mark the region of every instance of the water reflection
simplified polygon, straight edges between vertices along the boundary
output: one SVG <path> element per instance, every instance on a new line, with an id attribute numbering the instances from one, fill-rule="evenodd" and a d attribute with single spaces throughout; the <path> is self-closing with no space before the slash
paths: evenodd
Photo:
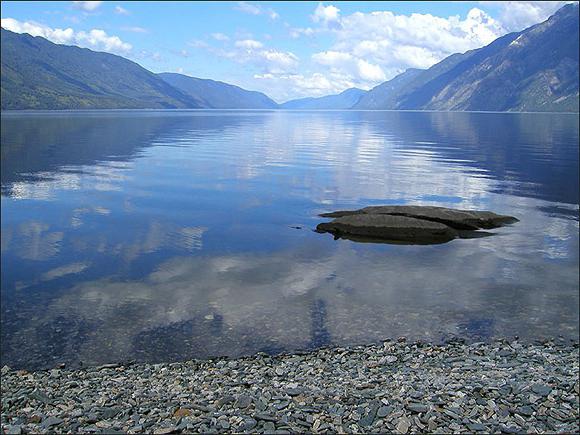
<path id="1" fill-rule="evenodd" d="M 13 114 L 2 117 L 2 209 L 1 342 L 3 363 L 25 367 L 51 367 L 55 361 L 96 363 L 135 358 L 152 361 L 282 350 L 371 341 L 402 335 L 438 340 L 451 333 L 482 340 L 496 335 L 544 336 L 563 334 L 574 338 L 578 333 L 578 142 L 578 119 L 566 115 L 512 114 L 362 112 L 304 113 L 302 112 L 105 112 L 81 114 Z M 519 217 L 519 224 L 498 229 L 495 237 L 461 240 L 435 246 L 373 245 L 333 239 L 313 232 L 321 212 L 392 202 L 484 209 Z"/>
<path id="2" fill-rule="evenodd" d="M 577 271 L 560 262 L 544 263 L 541 274 L 532 273 L 538 262 L 497 245 L 498 256 L 482 240 L 458 241 L 457 246 L 409 247 L 369 252 L 357 245 L 346 242 L 330 253 L 318 241 L 300 251 L 279 252 L 271 255 L 246 255 L 174 258 L 159 265 L 154 272 L 139 280 L 124 280 L 112 275 L 74 285 L 54 299 L 31 319 L 27 309 L 11 315 L 18 317 L 19 329 L 4 345 L 4 358 L 18 363 L 44 364 L 49 353 L 57 361 L 81 361 L 92 364 L 138 357 L 151 361 L 161 361 L 169 354 L 179 359 L 220 355 L 238 355 L 267 350 L 287 350 L 335 344 L 368 342 L 401 335 L 437 340 L 451 334 L 483 338 L 496 334 L 521 335 L 524 339 L 575 331 L 578 320 L 574 294 L 566 290 L 577 286 Z M 63 342 L 57 353 L 52 347 L 56 329 L 61 337 L 84 337 Z M 68 270 L 57 271 L 56 275 L 77 272 L 85 265 L 71 265 Z M 30 350 L 23 355 L 20 342 L 24 337 Z M 25 301 L 28 295 L 22 293 L 18 299 Z"/>

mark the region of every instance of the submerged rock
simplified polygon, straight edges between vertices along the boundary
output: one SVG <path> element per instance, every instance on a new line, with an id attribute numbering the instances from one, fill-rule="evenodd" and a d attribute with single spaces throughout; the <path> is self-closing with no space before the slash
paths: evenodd
<path id="1" fill-rule="evenodd" d="M 317 226 L 317 232 L 328 232 L 340 237 L 363 241 L 385 241 L 423 244 L 444 243 L 456 238 L 469 238 L 490 235 L 490 233 L 475 232 L 476 230 L 496 228 L 519 221 L 515 217 L 497 214 L 489 211 L 458 210 L 441 207 L 427 206 L 370 206 L 358 210 L 346 211 L 339 211 L 321 214 L 320 217 L 331 217 L 336 219 L 327 223 L 322 223 Z"/>

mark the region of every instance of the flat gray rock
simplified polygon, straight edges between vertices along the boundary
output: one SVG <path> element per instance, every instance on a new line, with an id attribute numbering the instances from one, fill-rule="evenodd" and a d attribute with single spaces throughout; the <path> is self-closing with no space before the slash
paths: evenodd
<path id="1" fill-rule="evenodd" d="M 412 243 L 421 244 L 444 243 L 456 238 L 471 238 L 491 235 L 490 233 L 476 232 L 476 230 L 496 228 L 519 221 L 515 217 L 497 214 L 489 211 L 456 210 L 442 207 L 424 206 L 406 206 L 389 205 L 385 206 L 372 206 L 350 211 L 339 211 L 321 214 L 320 217 L 336 218 L 331 222 L 318 224 L 317 232 L 328 232 L 333 234 L 337 237 L 351 239 L 357 241 L 387 241 L 395 243 Z"/>
<path id="2" fill-rule="evenodd" d="M 322 223 L 317 226 L 317 231 L 333 233 L 337 236 L 346 236 L 350 235 L 367 237 L 395 241 L 399 241 L 419 243 L 439 243 L 451 240 L 457 237 L 457 232 L 449 226 L 439 223 L 410 217 L 389 215 L 385 214 L 359 214 L 354 215 L 339 217 L 328 223 Z"/>
<path id="3" fill-rule="evenodd" d="M 340 211 L 321 214 L 320 217 L 331 217 L 335 218 L 365 214 L 381 214 L 410 217 L 442 223 L 455 229 L 460 230 L 466 230 L 489 229 L 497 228 L 507 224 L 516 223 L 518 219 L 511 216 L 501 215 L 488 211 L 457 210 L 443 207 L 427 206 L 407 206 L 388 205 L 384 206 L 370 206 L 358 210 L 348 211 Z"/>

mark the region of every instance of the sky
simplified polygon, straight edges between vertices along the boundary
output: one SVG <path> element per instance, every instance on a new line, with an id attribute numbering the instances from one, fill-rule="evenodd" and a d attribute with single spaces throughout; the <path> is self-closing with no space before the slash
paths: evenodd
<path id="1" fill-rule="evenodd" d="M 55 43 L 80 46 L 123 56 L 154 72 L 176 72 L 196 77 L 218 80 L 265 93 L 279 103 L 296 98 L 334 94 L 355 86 L 366 90 L 394 77 L 409 68 L 427 68 L 452 54 L 478 48 L 509 32 L 518 31 L 544 20 L 567 2 L 562 1 L 532 2 L 461 1 L 435 2 L 339 2 L 272 2 L 88 1 L 2 1 L 1 26 L 11 31 L 45 37 Z"/>

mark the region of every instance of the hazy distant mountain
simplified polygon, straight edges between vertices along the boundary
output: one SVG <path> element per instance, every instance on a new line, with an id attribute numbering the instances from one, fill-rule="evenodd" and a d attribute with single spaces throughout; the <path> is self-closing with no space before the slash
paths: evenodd
<path id="1" fill-rule="evenodd" d="M 424 71 L 419 69 L 409 69 L 390 80 L 379 85 L 362 95 L 352 108 L 357 109 L 381 109 L 393 107 L 395 106 L 402 90 L 405 90 L 409 83 Z"/>
<path id="2" fill-rule="evenodd" d="M 365 93 L 366 95 L 366 91 L 356 88 L 350 88 L 339 94 L 320 97 L 316 98 L 312 97 L 293 100 L 288 101 L 280 105 L 280 109 L 349 109 L 354 106 Z"/>
<path id="3" fill-rule="evenodd" d="M 193 108 L 202 106 L 200 102 L 172 87 L 163 80 L 137 64 L 122 57 L 73 46 L 58 45 L 40 37 L 33 37 L 27 34 L 18 34 L 1 29 L 1 109 L 77 109 L 110 108 Z"/>
<path id="4" fill-rule="evenodd" d="M 485 47 L 462 54 L 453 55 L 404 83 L 399 83 L 409 78 L 407 72 L 371 90 L 354 108 L 361 109 L 421 109 L 454 110 L 517 111 L 579 111 L 579 27 L 578 4 L 567 4 L 546 21 L 519 32 L 503 36 Z"/>
<path id="5" fill-rule="evenodd" d="M 188 95 L 202 102 L 203 106 L 208 108 L 225 109 L 266 109 L 277 108 L 278 104 L 262 93 L 254 91 L 249 91 L 233 85 L 218 81 L 197 78 L 175 73 L 159 73 L 158 76 L 174 87 Z"/>

